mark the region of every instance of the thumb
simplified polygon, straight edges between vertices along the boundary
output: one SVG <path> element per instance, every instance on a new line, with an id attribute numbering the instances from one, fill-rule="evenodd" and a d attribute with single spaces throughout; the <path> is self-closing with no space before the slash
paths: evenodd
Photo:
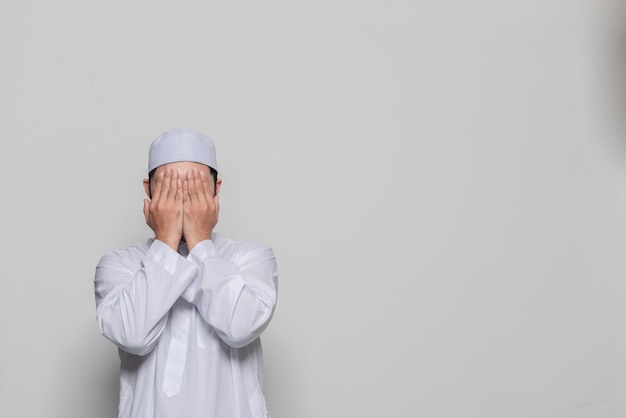
<path id="1" fill-rule="evenodd" d="M 143 211 L 146 222 L 147 224 L 148 222 L 149 216 L 150 200 L 148 199 L 144 199 L 143 202 Z"/>

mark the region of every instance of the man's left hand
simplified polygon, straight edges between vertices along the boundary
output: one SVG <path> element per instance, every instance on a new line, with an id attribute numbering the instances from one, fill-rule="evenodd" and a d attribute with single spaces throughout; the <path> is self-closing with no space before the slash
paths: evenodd
<path id="1" fill-rule="evenodd" d="M 187 172 L 183 185 L 183 235 L 187 244 L 189 251 L 199 242 L 210 238 L 213 229 L 218 222 L 219 208 L 219 195 L 214 195 L 210 181 L 210 176 L 203 172 L 196 169 Z"/>

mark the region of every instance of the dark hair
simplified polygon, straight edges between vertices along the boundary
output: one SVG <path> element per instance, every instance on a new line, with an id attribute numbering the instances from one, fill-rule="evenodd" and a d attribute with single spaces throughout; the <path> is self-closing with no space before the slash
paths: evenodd
<path id="1" fill-rule="evenodd" d="M 214 196 L 217 192 L 216 188 L 218 176 L 218 171 L 211 167 L 209 167 L 211 176 L 213 177 L 214 187 Z M 155 172 L 158 167 L 150 171 L 148 176 L 150 188 L 150 198 L 151 196 L 151 181 L 153 176 Z"/>

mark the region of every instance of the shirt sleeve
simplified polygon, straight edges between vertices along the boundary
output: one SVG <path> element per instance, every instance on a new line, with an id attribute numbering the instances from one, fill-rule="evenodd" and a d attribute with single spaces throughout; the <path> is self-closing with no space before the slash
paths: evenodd
<path id="1" fill-rule="evenodd" d="M 102 257 L 96 268 L 95 278 L 96 314 L 99 327 L 102 334 L 122 349 L 132 354 L 144 355 L 150 352 L 158 340 L 166 323 L 169 310 L 198 273 L 198 267 L 177 253 L 160 241 L 154 240 L 141 260 L 139 268 L 130 268 L 122 252 L 112 252 Z"/>
<path id="2" fill-rule="evenodd" d="M 275 257 L 271 249 L 260 244 L 246 243 L 230 260 L 220 257 L 212 241 L 206 240 L 197 244 L 187 257 L 200 268 L 200 273 L 181 296 L 196 306 L 201 317 L 214 328 L 222 340 L 232 347 L 243 347 L 256 339 L 270 322 L 276 304 L 277 294 L 277 279 L 278 275 Z"/>

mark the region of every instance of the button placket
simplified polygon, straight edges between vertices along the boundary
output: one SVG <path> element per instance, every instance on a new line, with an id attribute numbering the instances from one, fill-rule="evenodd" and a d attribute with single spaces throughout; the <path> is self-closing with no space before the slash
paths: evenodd
<path id="1" fill-rule="evenodd" d="M 172 310 L 170 317 L 171 333 L 171 339 L 168 352 L 166 365 L 163 382 L 163 391 L 169 398 L 180 392 L 184 371 L 187 352 L 190 327 L 190 318 L 184 314 L 183 308 L 179 306 L 175 306 Z"/>

